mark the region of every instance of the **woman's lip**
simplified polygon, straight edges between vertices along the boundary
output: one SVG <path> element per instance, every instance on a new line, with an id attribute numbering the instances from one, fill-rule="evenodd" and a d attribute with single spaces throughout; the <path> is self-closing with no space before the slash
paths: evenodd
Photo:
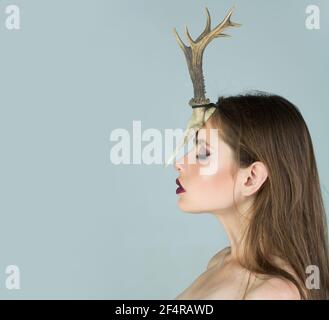
<path id="1" fill-rule="evenodd" d="M 178 188 L 176 190 L 176 194 L 178 194 L 184 192 L 185 192 L 185 190 L 182 186 L 178 178 L 176 178 L 176 183 L 178 186 Z"/>

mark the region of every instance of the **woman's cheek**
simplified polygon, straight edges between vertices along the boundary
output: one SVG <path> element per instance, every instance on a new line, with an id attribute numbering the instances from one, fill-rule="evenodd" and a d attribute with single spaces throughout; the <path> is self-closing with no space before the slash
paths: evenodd
<path id="1" fill-rule="evenodd" d="M 199 184 L 202 191 L 203 198 L 206 204 L 207 204 L 214 209 L 226 208 L 231 206 L 233 202 L 233 194 L 234 182 L 229 172 L 223 171 L 216 174 L 212 176 L 207 176 L 203 177 L 203 181 Z"/>

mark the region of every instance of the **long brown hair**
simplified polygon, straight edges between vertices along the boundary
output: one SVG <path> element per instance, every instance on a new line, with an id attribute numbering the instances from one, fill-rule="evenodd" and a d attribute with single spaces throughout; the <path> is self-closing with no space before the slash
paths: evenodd
<path id="1" fill-rule="evenodd" d="M 314 151 L 310 134 L 306 124 L 298 108 L 290 102 L 281 96 L 258 91 L 227 97 L 222 96 L 218 98 L 218 108 L 210 119 L 219 129 L 222 139 L 232 148 L 238 167 L 244 168 L 249 166 L 255 161 L 260 161 L 265 164 L 268 170 L 268 177 L 256 194 L 249 225 L 244 239 L 245 245 L 244 258 L 242 264 L 250 271 L 254 273 L 284 278 L 295 284 L 298 289 L 302 299 L 329 299 L 329 260 L 327 224 Z M 319 268 L 320 289 L 308 289 L 305 282 L 307 277 L 306 268 L 311 265 Z M 273 261 L 272 256 L 280 257 L 292 267 L 293 273 L 287 271 Z"/>

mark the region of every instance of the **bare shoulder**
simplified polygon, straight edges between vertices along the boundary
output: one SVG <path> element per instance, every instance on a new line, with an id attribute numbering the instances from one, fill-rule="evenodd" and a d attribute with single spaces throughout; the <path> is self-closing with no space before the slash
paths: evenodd
<path id="1" fill-rule="evenodd" d="M 221 261 L 221 259 L 223 259 L 226 253 L 230 251 L 230 247 L 225 247 L 225 248 L 216 253 L 209 261 L 207 265 L 207 270 L 209 269 Z"/>
<path id="2" fill-rule="evenodd" d="M 263 281 L 248 293 L 245 298 L 247 300 L 300 300 L 301 298 L 299 292 L 297 288 L 291 281 L 283 279 L 277 277 L 273 277 Z"/>

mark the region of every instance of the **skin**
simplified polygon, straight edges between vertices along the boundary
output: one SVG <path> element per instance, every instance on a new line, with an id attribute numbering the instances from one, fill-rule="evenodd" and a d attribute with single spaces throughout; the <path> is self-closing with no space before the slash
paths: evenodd
<path id="1" fill-rule="evenodd" d="M 186 289 L 179 295 L 176 299 L 269 299 L 279 299 L 290 300 L 301 299 L 298 290 L 290 281 L 272 277 L 268 277 L 252 274 L 238 263 L 238 258 L 242 256 L 243 248 L 242 235 L 248 223 L 249 214 L 247 211 L 254 200 L 256 192 L 266 180 L 268 176 L 267 168 L 263 163 L 258 161 L 245 168 L 238 168 L 235 179 L 234 175 L 236 166 L 233 156 L 233 151 L 218 134 L 218 130 L 212 127 L 211 122 L 207 121 L 196 137 L 196 143 L 191 150 L 175 163 L 175 168 L 179 174 L 178 179 L 186 192 L 178 194 L 178 206 L 183 212 L 198 213 L 209 213 L 215 216 L 223 226 L 230 242 L 230 246 L 220 251 L 210 259 L 206 270 Z M 281 266 L 292 272 L 288 265 L 277 257 L 273 257 Z M 246 295 L 243 295 L 249 279 L 250 287 Z M 237 206 L 234 206 L 234 199 Z"/>

